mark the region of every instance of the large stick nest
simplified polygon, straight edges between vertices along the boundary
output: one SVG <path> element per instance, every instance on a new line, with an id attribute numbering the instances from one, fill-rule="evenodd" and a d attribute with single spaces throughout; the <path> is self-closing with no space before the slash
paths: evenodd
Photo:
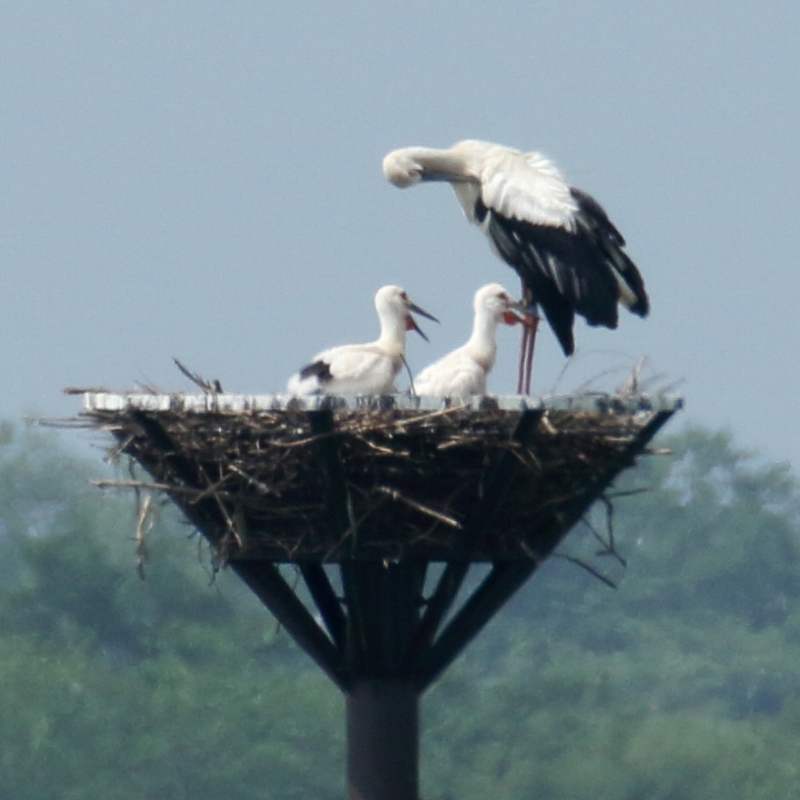
<path id="1" fill-rule="evenodd" d="M 650 438 L 680 403 L 673 398 L 587 396 L 541 401 L 516 397 L 458 403 L 408 398 L 313 399 L 287 402 L 286 398 L 215 395 L 86 395 L 83 421 L 113 434 L 117 441 L 116 454 L 127 453 L 151 474 L 154 487 L 167 493 L 224 558 L 265 558 L 276 560 L 400 559 L 404 558 L 492 560 L 544 557 L 610 483 L 645 447 Z"/>

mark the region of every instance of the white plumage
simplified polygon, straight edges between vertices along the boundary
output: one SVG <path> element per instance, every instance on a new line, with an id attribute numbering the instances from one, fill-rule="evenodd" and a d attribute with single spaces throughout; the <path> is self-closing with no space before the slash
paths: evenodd
<path id="1" fill-rule="evenodd" d="M 402 189 L 422 181 L 446 181 L 451 184 L 468 220 L 485 231 L 494 252 L 520 274 L 527 298 L 541 306 L 566 355 L 574 352 L 573 325 L 575 312 L 585 317 L 590 325 L 618 326 L 618 302 L 644 317 L 649 311 L 649 302 L 641 276 L 624 250 L 625 241 L 599 204 L 587 194 L 570 186 L 558 168 L 543 155 L 480 141 L 465 140 L 446 150 L 420 147 L 403 148 L 389 153 L 383 161 L 383 172 L 389 181 Z"/>
<path id="2" fill-rule="evenodd" d="M 395 392 L 395 378 L 403 363 L 407 330 L 415 330 L 427 339 L 410 314 L 414 312 L 433 320 L 438 320 L 410 301 L 406 292 L 398 286 L 388 285 L 380 288 L 375 295 L 374 301 L 380 324 L 380 337 L 373 342 L 340 346 L 328 349 L 315 356 L 311 362 L 290 378 L 287 384 L 287 393 L 294 395 L 324 394 L 344 396 L 349 395 L 381 395 Z"/>
<path id="3" fill-rule="evenodd" d="M 520 304 L 512 301 L 504 287 L 496 283 L 490 283 L 480 288 L 475 294 L 473 303 L 474 317 L 472 334 L 466 343 L 425 368 L 414 378 L 414 388 L 417 394 L 447 397 L 462 397 L 485 394 L 488 374 L 494 366 L 497 351 L 496 330 L 499 323 L 514 324 L 523 318 Z"/>

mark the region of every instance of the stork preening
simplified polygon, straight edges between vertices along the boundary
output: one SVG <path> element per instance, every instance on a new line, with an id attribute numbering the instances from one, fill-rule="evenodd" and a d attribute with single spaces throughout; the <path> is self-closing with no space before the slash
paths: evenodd
<path id="1" fill-rule="evenodd" d="M 527 320 L 521 303 L 512 301 L 504 287 L 496 283 L 490 283 L 480 288 L 475 294 L 473 303 L 474 317 L 472 334 L 466 343 L 425 368 L 414 379 L 414 389 L 418 396 L 428 395 L 444 397 L 463 397 L 486 394 L 487 377 L 494 365 L 497 351 L 496 338 L 496 327 L 502 323 L 510 325 Z"/>
<path id="2" fill-rule="evenodd" d="M 287 382 L 287 393 L 299 396 L 314 394 L 343 395 L 381 395 L 395 392 L 395 378 L 404 363 L 406 331 L 414 330 L 427 340 L 425 335 L 414 320 L 412 312 L 437 322 L 436 318 L 413 303 L 403 289 L 397 286 L 389 285 L 380 288 L 375 295 L 374 302 L 380 323 L 380 336 L 375 342 L 339 346 L 325 350 L 317 355 Z"/>
<path id="3" fill-rule="evenodd" d="M 541 307 L 566 356 L 574 352 L 573 322 L 577 312 L 590 324 L 616 328 L 618 321 L 618 302 L 642 317 L 649 312 L 649 302 L 641 275 L 624 250 L 625 241 L 598 202 L 584 192 L 569 185 L 557 166 L 543 155 L 476 140 L 463 140 L 449 149 L 410 147 L 392 151 L 383 160 L 383 173 L 393 185 L 404 188 L 426 180 L 450 182 L 468 220 L 483 229 L 495 253 L 519 273 L 527 301 Z M 524 327 L 518 391 L 529 392 L 535 326 Z"/>

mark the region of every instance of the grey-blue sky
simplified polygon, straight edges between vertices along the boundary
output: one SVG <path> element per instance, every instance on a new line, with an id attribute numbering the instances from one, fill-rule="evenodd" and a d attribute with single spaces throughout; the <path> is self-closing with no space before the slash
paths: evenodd
<path id="1" fill-rule="evenodd" d="M 326 345 L 372 338 L 376 329 L 371 296 L 383 282 L 399 283 L 443 321 L 441 327 L 426 326 L 433 342 L 410 341 L 409 357 L 415 369 L 464 340 L 473 292 L 484 281 L 499 280 L 516 292 L 517 279 L 465 222 L 449 188 L 435 185 L 399 193 L 381 178 L 380 159 L 391 148 L 411 144 L 446 146 L 461 138 L 483 138 L 548 153 L 573 182 L 597 196 L 620 227 L 647 281 L 654 312 L 645 322 L 626 314 L 616 332 L 577 326 L 578 355 L 559 385 L 565 390 L 611 367 L 623 371 L 640 355 L 649 355 L 656 370 L 684 380 L 689 418 L 715 426 L 730 425 L 743 443 L 776 458 L 800 459 L 795 420 L 798 408 L 796 222 L 800 208 L 800 7 L 793 3 L 739 4 L 731 2 L 647 4 L 571 2 L 403 4 L 74 2 L 3 3 L 0 36 L 0 254 L 5 311 L 0 321 L 1 416 L 71 414 L 77 404 L 58 395 L 64 384 L 102 384 L 119 389 L 146 380 L 167 389 L 188 388 L 170 362 L 173 355 L 236 392 L 276 391 L 303 360 Z M 541 336 L 535 381 L 539 391 L 554 387 L 564 362 L 550 332 Z M 511 391 L 518 333 L 504 330 L 492 390 Z"/>

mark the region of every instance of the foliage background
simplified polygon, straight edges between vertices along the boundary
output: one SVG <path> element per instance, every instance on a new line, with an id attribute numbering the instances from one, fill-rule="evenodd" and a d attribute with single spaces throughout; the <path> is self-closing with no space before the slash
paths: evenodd
<path id="1" fill-rule="evenodd" d="M 431 800 L 492 798 L 558 800 L 601 796 L 615 800 L 707 798 L 779 799 L 800 797 L 800 602 L 797 480 L 786 465 L 765 463 L 739 450 L 728 433 L 693 428 L 659 442 L 672 452 L 644 459 L 615 488 L 650 490 L 616 499 L 615 535 L 629 567 L 594 561 L 620 584 L 614 591 L 564 559 L 552 558 L 423 699 L 423 795 Z M 168 507 L 161 508 L 148 540 L 150 557 L 143 582 L 134 570 L 134 499 L 101 492 L 87 483 L 101 468 L 70 453 L 55 434 L 4 423 L 0 430 L 0 794 L 18 800 L 191 798 L 197 800 L 340 798 L 343 792 L 343 702 L 336 691 L 232 575 L 222 572 L 213 579 L 198 537 Z M 570 555 L 591 555 L 594 542 L 586 528 L 573 531 L 562 550 Z"/>

